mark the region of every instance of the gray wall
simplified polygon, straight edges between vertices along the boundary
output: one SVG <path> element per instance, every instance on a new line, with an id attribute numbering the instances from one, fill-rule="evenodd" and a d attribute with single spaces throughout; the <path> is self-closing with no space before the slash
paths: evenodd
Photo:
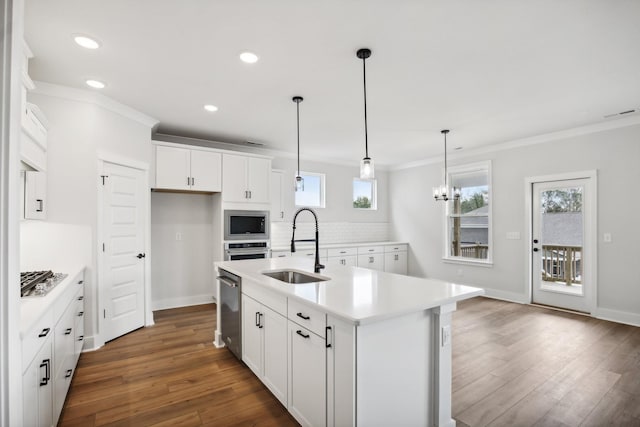
<path id="1" fill-rule="evenodd" d="M 635 184 L 640 183 L 640 125 L 626 127 L 490 153 L 454 158 L 450 164 L 457 165 L 485 160 L 492 160 L 492 175 L 494 264 L 491 268 L 447 263 L 442 261 L 443 217 L 444 203 L 432 201 L 430 189 L 441 181 L 442 167 L 440 163 L 391 171 L 389 179 L 389 199 L 392 238 L 410 242 L 409 270 L 411 275 L 439 278 L 486 287 L 490 294 L 521 301 L 525 299 L 529 285 L 527 274 L 528 269 L 527 214 L 525 210 L 525 181 L 527 177 L 597 169 L 598 175 L 598 248 L 597 274 L 598 286 L 597 306 L 601 312 L 610 311 L 624 314 L 633 319 L 640 319 L 640 289 L 638 285 L 636 245 L 640 235 L 636 226 L 640 209 L 640 197 L 635 195 Z M 521 240 L 506 240 L 506 233 L 520 231 Z M 602 243 L 602 233 L 612 233 L 612 243 Z"/>

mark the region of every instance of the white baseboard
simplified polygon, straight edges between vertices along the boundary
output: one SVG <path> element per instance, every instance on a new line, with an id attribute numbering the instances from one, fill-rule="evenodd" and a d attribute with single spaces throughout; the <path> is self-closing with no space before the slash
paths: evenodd
<path id="1" fill-rule="evenodd" d="M 593 316 L 599 319 L 617 322 L 634 326 L 640 327 L 640 314 L 621 311 L 603 308 L 596 308 L 595 312 Z"/>
<path id="2" fill-rule="evenodd" d="M 91 336 L 87 337 L 85 335 L 84 340 L 83 348 L 82 352 L 89 352 L 97 350 L 101 347 L 100 346 L 96 346 L 96 341 L 95 336 Z"/>
<path id="3" fill-rule="evenodd" d="M 489 298 L 501 300 L 523 304 L 528 304 L 527 297 L 523 294 L 513 292 L 505 291 L 489 288 L 483 288 L 485 292 L 484 296 Z"/>
<path id="4" fill-rule="evenodd" d="M 184 297 L 172 298 L 160 300 L 152 301 L 151 306 L 153 311 L 174 308 L 196 305 L 205 304 L 215 302 L 215 298 L 210 294 L 208 295 L 199 295 Z"/>

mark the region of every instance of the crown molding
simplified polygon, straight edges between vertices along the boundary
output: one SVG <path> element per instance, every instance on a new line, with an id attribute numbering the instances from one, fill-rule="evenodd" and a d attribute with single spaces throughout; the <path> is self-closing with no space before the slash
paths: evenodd
<path id="1" fill-rule="evenodd" d="M 126 105 L 120 103 L 104 95 L 92 91 L 74 88 L 40 81 L 35 81 L 35 89 L 31 92 L 40 95 L 55 97 L 95 105 L 137 122 L 152 129 L 158 125 L 159 121 Z"/>
<path id="2" fill-rule="evenodd" d="M 513 149 L 567 139 L 578 136 L 637 125 L 640 125 L 640 115 L 634 115 L 634 116 L 611 120 L 595 124 L 587 125 L 555 132 L 548 133 L 495 144 L 471 150 L 464 153 L 450 154 L 448 159 L 457 159 Z M 401 164 L 392 165 L 388 170 L 401 170 L 438 163 L 442 162 L 443 156 L 425 159 Z"/>

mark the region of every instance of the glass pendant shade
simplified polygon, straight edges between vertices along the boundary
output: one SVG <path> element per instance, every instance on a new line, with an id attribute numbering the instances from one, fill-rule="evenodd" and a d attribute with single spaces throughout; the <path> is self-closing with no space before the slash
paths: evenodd
<path id="1" fill-rule="evenodd" d="M 361 160 L 360 165 L 360 179 L 374 179 L 375 175 L 374 166 L 374 162 L 370 157 L 366 157 Z"/>
<path id="2" fill-rule="evenodd" d="M 304 179 L 299 175 L 297 175 L 295 179 L 295 191 L 304 191 Z"/>

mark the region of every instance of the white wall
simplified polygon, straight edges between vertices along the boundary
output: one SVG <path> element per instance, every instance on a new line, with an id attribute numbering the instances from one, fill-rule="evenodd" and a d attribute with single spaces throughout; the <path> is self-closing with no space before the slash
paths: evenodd
<path id="1" fill-rule="evenodd" d="M 38 83 L 43 93 L 29 94 L 29 101 L 39 106 L 49 121 L 47 181 L 48 203 L 47 222 L 87 226 L 91 229 L 92 251 L 85 275 L 85 282 L 87 321 L 86 327 L 87 345 L 91 346 L 98 331 L 97 324 L 97 240 L 98 174 L 98 153 L 112 154 L 120 158 L 148 164 L 151 160 L 151 124 L 130 118 L 100 105 L 91 94 L 85 95 L 85 91 Z M 50 245 L 52 251 L 56 251 L 56 246 L 73 245 L 73 241 L 63 239 Z M 30 264 L 27 253 L 23 253 L 25 259 L 20 262 L 24 265 Z"/>
<path id="2" fill-rule="evenodd" d="M 626 127 L 556 140 L 550 142 L 490 153 L 454 158 L 449 164 L 464 164 L 488 159 L 492 160 L 494 265 L 490 268 L 446 263 L 442 261 L 443 217 L 443 202 L 434 202 L 431 196 L 431 187 L 439 184 L 442 178 L 442 163 L 391 171 L 389 180 L 392 238 L 410 242 L 409 274 L 424 277 L 428 276 L 486 287 L 489 294 L 521 301 L 525 300 L 529 283 L 527 275 L 528 227 L 525 209 L 525 181 L 527 177 L 595 169 L 598 173 L 598 309 L 596 315 L 640 324 L 640 293 L 636 269 L 636 246 L 639 234 L 637 227 L 640 198 L 635 195 L 636 184 L 640 182 L 640 125 Z M 520 231 L 522 240 L 506 240 L 506 232 Z M 611 233 L 613 242 L 602 243 L 602 233 Z"/>
<path id="3" fill-rule="evenodd" d="M 197 304 L 210 303 L 215 293 L 214 285 L 213 250 L 213 195 L 151 192 L 151 271 L 153 279 L 152 298 L 152 309 L 156 310 Z"/>

